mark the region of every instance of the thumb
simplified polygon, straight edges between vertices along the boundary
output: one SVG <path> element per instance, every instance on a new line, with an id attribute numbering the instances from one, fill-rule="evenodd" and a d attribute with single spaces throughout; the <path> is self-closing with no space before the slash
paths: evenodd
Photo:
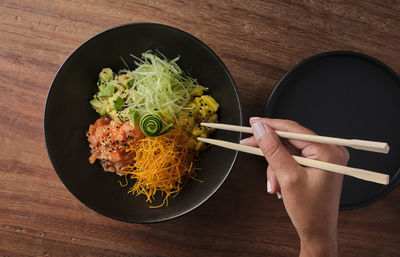
<path id="1" fill-rule="evenodd" d="M 289 153 L 281 142 L 278 136 L 273 129 L 264 123 L 260 122 L 255 122 L 252 126 L 252 130 L 255 138 L 259 147 L 262 151 L 269 164 L 273 170 L 279 181 L 279 177 L 283 176 L 294 170 L 299 170 L 300 167 L 297 163 Z"/>

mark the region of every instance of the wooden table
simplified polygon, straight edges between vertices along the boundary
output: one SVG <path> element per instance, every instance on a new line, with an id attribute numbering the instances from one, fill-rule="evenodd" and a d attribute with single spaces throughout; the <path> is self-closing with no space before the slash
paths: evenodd
<path id="1" fill-rule="evenodd" d="M 89 209 L 72 196 L 57 177 L 48 158 L 43 135 L 43 112 L 47 91 L 56 72 L 67 56 L 84 41 L 107 28 L 126 23 L 146 21 L 171 25 L 191 33 L 210 46 L 223 60 L 231 72 L 239 89 L 245 120 L 251 116 L 262 115 L 264 104 L 274 85 L 289 68 L 308 56 L 331 50 L 352 50 L 375 56 L 400 73 L 400 1 L 340 1 L 336 3 L 321 1 L 145 1 L 141 2 L 125 1 L 100 2 L 96 1 L 3 1 L 0 4 L 0 163 L 0 256 L 297 256 L 299 240 L 280 200 L 266 193 L 264 161 L 245 154 L 240 154 L 234 169 L 220 190 L 206 203 L 195 211 L 178 219 L 158 224 L 144 225 L 122 223 L 102 216 Z M 370 206 L 340 213 L 339 235 L 340 256 L 400 256 L 400 190 L 397 189 L 384 199 Z"/>

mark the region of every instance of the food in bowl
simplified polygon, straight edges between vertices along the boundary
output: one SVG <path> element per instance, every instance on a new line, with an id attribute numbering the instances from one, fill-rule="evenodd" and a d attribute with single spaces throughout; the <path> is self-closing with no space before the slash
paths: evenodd
<path id="1" fill-rule="evenodd" d="M 196 140 L 197 136 L 208 137 L 212 129 L 200 126 L 200 122 L 216 122 L 218 118 L 217 112 L 219 105 L 213 97 L 205 94 L 207 88 L 198 84 L 196 80 L 185 73 L 177 64 L 179 57 L 169 60 L 161 54 L 150 51 L 142 53 L 141 58 L 134 56 L 136 68 L 132 70 L 128 67 L 116 73 L 111 68 L 103 68 L 99 75 L 98 85 L 98 91 L 90 102 L 93 108 L 101 117 L 88 127 L 87 137 L 91 151 L 89 161 L 93 164 L 96 160 L 100 161 L 105 171 L 115 173 L 126 178 L 132 181 L 133 185 L 128 192 L 137 195 L 145 194 L 147 201 L 152 202 L 156 193 L 162 194 L 164 199 L 157 207 L 168 205 L 168 198 L 177 194 L 188 179 L 196 179 L 196 173 L 198 169 L 196 165 L 200 152 L 205 149 L 204 143 Z"/>

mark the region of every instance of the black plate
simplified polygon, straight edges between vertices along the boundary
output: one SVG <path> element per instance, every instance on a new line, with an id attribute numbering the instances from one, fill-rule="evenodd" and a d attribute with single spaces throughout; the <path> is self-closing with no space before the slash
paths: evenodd
<path id="1" fill-rule="evenodd" d="M 75 197 L 92 209 L 102 214 L 122 221 L 142 223 L 158 222 L 178 217 L 196 208 L 213 195 L 227 177 L 236 159 L 237 152 L 213 146 L 202 154 L 199 165 L 202 169 L 197 176 L 205 182 L 189 181 L 178 195 L 169 201 L 169 206 L 156 209 L 150 209 L 143 196 L 135 197 L 127 193 L 128 188 L 122 188 L 117 180 L 121 178 L 114 174 L 104 172 L 99 164 L 89 165 L 89 147 L 85 134 L 89 125 L 99 118 L 88 103 L 97 89 L 96 83 L 102 67 L 109 67 L 116 71 L 125 68 L 120 56 L 133 68 L 133 61 L 129 54 L 139 55 L 146 50 L 158 50 L 168 58 L 182 57 L 177 63 L 201 84 L 209 88 L 209 92 L 220 103 L 219 118 L 222 123 L 241 124 L 242 117 L 240 103 L 234 82 L 226 67 L 213 51 L 200 41 L 189 34 L 175 28 L 159 24 L 141 23 L 125 25 L 108 30 L 93 37 L 79 47 L 69 56 L 56 75 L 49 91 L 45 108 L 44 121 L 45 138 L 49 155 L 55 170 L 62 181 Z M 220 130 L 215 133 L 215 137 L 229 141 L 240 141 L 240 134 Z M 153 204 L 161 203 L 162 198 L 158 197 Z"/>
<path id="2" fill-rule="evenodd" d="M 309 58 L 298 64 L 288 72 L 284 76 L 276 85 L 267 103 L 265 113 L 266 117 L 292 119 L 322 135 L 337 137 L 362 139 L 388 142 L 390 146 L 390 151 L 388 155 L 351 149 L 349 166 L 390 174 L 390 183 L 386 186 L 359 180 L 345 175 L 340 206 L 341 210 L 363 207 L 380 199 L 389 193 L 400 183 L 400 129 L 400 78 L 394 71 L 378 60 L 360 53 L 348 52 L 327 52 Z"/>

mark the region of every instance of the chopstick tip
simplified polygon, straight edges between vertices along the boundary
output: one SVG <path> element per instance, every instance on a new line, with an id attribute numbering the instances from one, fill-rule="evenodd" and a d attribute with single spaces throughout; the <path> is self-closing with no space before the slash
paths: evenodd
<path id="1" fill-rule="evenodd" d="M 203 137 L 199 137 L 195 138 L 199 141 L 205 142 L 203 141 L 205 141 Z"/>
<path id="2" fill-rule="evenodd" d="M 390 148 L 388 144 L 386 143 L 384 150 L 384 152 L 385 154 L 389 153 Z"/>
<path id="3" fill-rule="evenodd" d="M 384 185 L 388 185 L 390 180 L 390 176 L 388 174 L 386 177 L 386 182 L 385 180 Z"/>

